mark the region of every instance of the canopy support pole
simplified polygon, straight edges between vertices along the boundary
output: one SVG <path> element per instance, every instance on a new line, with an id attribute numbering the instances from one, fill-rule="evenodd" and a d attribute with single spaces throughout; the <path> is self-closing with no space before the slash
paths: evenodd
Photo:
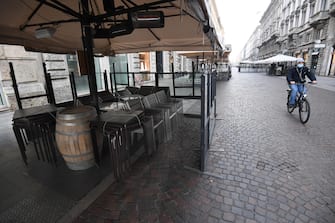
<path id="1" fill-rule="evenodd" d="M 100 111 L 98 101 L 97 92 L 96 75 L 94 62 L 93 47 L 93 38 L 92 31 L 90 26 L 91 20 L 90 22 L 89 5 L 89 1 L 87 0 L 81 0 L 83 9 L 83 17 L 81 21 L 81 25 L 83 30 L 83 34 L 82 39 L 83 40 L 84 52 L 87 59 L 88 73 L 88 77 L 90 93 L 92 100 L 92 104 L 96 109 L 99 114 Z"/>

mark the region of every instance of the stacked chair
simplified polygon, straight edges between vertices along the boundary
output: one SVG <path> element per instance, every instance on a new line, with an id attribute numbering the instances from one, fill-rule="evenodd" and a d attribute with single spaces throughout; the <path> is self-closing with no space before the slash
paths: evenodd
<path id="1" fill-rule="evenodd" d="M 144 114 L 147 119 L 152 119 L 155 139 L 156 144 L 158 144 L 162 142 L 162 141 L 166 139 L 165 127 L 164 119 L 164 115 L 163 111 L 156 109 L 145 108 L 142 102 L 141 98 L 134 98 L 136 99 L 129 100 L 125 103 L 127 103 L 127 107 L 131 112 L 140 111 L 144 111 Z M 133 131 L 133 134 L 143 134 L 143 130 L 139 129 L 137 131 Z M 157 150 L 156 149 L 156 145 L 155 144 L 155 148 L 149 148 L 148 156 L 149 155 L 151 155 L 151 151 Z M 153 145 L 147 145 L 147 147 L 151 147 Z"/>

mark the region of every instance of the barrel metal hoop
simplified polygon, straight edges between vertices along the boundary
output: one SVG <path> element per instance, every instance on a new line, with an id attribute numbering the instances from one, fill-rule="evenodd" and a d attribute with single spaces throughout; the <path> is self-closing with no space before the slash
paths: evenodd
<path id="1" fill-rule="evenodd" d="M 90 130 L 77 132 L 71 133 L 67 133 L 61 132 L 56 130 L 55 132 L 60 135 L 73 136 L 79 136 L 81 134 L 85 134 L 89 133 L 90 135 Z"/>
<path id="2" fill-rule="evenodd" d="M 68 126 L 78 126 L 89 125 L 89 122 L 62 122 L 58 120 L 57 121 L 57 125 Z"/>
<path id="3" fill-rule="evenodd" d="M 80 157 L 85 156 L 93 154 L 93 151 L 90 151 L 86 153 L 83 153 L 75 155 L 63 154 L 65 153 L 61 154 L 65 157 L 63 158 L 67 157 L 69 158 Z"/>

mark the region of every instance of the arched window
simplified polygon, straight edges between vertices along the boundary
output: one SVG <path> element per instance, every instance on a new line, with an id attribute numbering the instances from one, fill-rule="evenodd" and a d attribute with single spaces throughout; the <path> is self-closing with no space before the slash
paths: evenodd
<path id="1" fill-rule="evenodd" d="M 321 9 L 320 7 L 321 11 L 325 11 L 327 7 L 327 0 L 322 0 L 321 3 Z"/>

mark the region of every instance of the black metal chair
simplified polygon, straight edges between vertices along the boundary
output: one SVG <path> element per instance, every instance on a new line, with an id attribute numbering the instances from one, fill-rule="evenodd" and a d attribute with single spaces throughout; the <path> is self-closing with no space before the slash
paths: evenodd
<path id="1" fill-rule="evenodd" d="M 140 88 L 136 87 L 128 86 L 125 88 L 128 90 L 133 94 L 139 94 L 139 92 Z"/>
<path id="2" fill-rule="evenodd" d="M 169 140 L 172 138 L 172 122 L 175 121 L 176 121 L 177 115 L 177 113 L 175 109 L 175 106 L 171 104 L 163 104 L 159 103 L 155 94 L 151 94 L 146 96 L 142 99 L 143 103 L 145 109 L 158 109 L 162 110 L 164 115 L 165 135 L 168 141 Z"/>
<path id="3" fill-rule="evenodd" d="M 161 110 L 153 109 L 145 109 L 142 103 L 141 99 L 137 98 L 135 99 L 129 100 L 126 102 L 128 108 L 130 112 L 139 111 L 144 111 L 145 118 L 147 122 L 151 120 L 148 119 L 152 119 L 152 127 L 154 131 L 154 133 L 156 144 L 158 144 L 164 141 L 165 137 L 164 130 L 164 116 L 162 111 Z M 152 152 L 150 151 L 155 151 L 156 149 L 157 148 L 152 148 L 151 149 L 152 145 L 148 145 L 147 144 L 149 156 Z M 138 130 L 131 132 L 134 134 L 143 134 L 143 129 L 136 129 Z"/>
<path id="4" fill-rule="evenodd" d="M 14 121 L 13 125 L 13 129 L 19 144 L 20 151 L 23 159 L 26 165 L 28 164 L 27 160 L 26 149 L 30 144 L 33 144 L 37 159 L 46 162 L 50 163 L 57 166 L 57 146 L 55 140 L 55 124 L 56 122 L 54 116 L 51 114 L 47 113 L 34 116 L 27 118 L 22 118 Z"/>
<path id="5" fill-rule="evenodd" d="M 95 151 L 95 157 L 98 165 L 101 165 L 102 156 L 105 148 L 107 148 L 111 159 L 113 170 L 114 175 L 116 179 L 120 180 L 130 169 L 130 156 L 126 141 L 127 140 L 126 131 L 123 127 L 117 127 L 112 123 L 107 122 L 109 121 L 102 121 L 98 119 L 91 123 L 91 129 L 93 142 L 96 144 Z"/>
<path id="6" fill-rule="evenodd" d="M 29 118 L 30 126 L 31 140 L 34 145 L 36 154 L 38 159 L 52 164 L 57 165 L 57 147 L 55 139 L 55 128 L 56 122 L 55 117 L 50 114 L 46 114 L 38 116 Z"/>
<path id="7" fill-rule="evenodd" d="M 125 101 L 135 98 L 141 98 L 144 96 L 139 94 L 133 94 L 130 90 L 129 91 L 127 87 L 126 89 L 119 91 L 116 93 L 118 97 L 119 100 L 121 101 Z"/>
<path id="8" fill-rule="evenodd" d="M 156 87 L 154 86 L 141 86 L 139 91 L 138 94 L 145 96 L 149 95 L 153 93 L 155 93 L 156 89 Z"/>
<path id="9" fill-rule="evenodd" d="M 120 128 L 116 127 L 111 123 L 105 122 L 107 123 L 104 123 L 103 131 L 103 135 L 105 139 L 105 142 L 107 142 L 107 147 L 109 151 L 112 162 L 114 175 L 117 179 L 121 179 L 124 175 L 128 173 L 131 167 L 129 148 L 127 148 L 127 144 L 126 139 L 127 141 L 126 131 L 124 128 Z"/>
<path id="10" fill-rule="evenodd" d="M 173 112 L 175 112 L 177 116 L 173 123 L 177 128 L 181 122 L 182 124 L 183 118 L 183 104 L 182 100 L 174 99 L 167 96 L 166 91 L 162 90 L 156 92 L 155 95 L 159 104 L 172 106 L 173 110 Z"/>
<path id="11" fill-rule="evenodd" d="M 112 93 L 111 93 L 108 91 L 101 91 L 103 92 L 98 92 L 98 96 L 101 100 L 101 102 L 116 102 L 118 101 L 118 97 Z"/>

